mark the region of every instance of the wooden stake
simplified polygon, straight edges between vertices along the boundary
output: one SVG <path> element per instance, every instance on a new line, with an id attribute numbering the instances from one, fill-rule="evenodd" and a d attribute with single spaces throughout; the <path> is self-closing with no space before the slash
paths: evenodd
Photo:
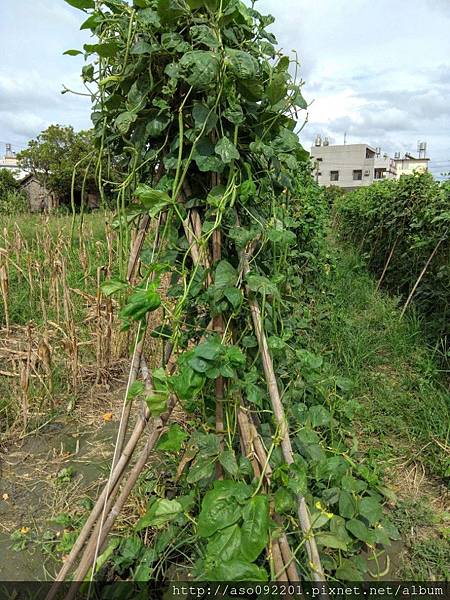
<path id="1" fill-rule="evenodd" d="M 92 563 L 96 554 L 96 548 L 101 549 L 105 541 L 123 507 L 147 462 L 150 454 L 163 432 L 172 412 L 176 402 L 176 398 L 172 396 L 169 401 L 168 409 L 166 413 L 154 421 L 154 425 L 145 446 L 131 471 L 125 484 L 116 501 L 109 512 L 108 516 L 103 524 L 99 524 L 96 529 L 97 535 L 92 535 L 83 555 L 74 577 L 74 581 L 65 600 L 72 600 L 75 596 L 90 567 L 95 567 Z"/>
<path id="2" fill-rule="evenodd" d="M 401 312 L 400 319 L 403 317 L 409 305 L 412 300 L 417 289 L 427 270 L 445 237 L 441 238 L 431 254 L 413 287 Z"/>
<path id="3" fill-rule="evenodd" d="M 391 249 L 390 253 L 386 262 L 381 276 L 377 284 L 376 288 L 377 292 L 383 281 L 388 268 L 391 261 L 397 244 L 399 239 L 399 237 L 397 237 Z"/>
<path id="4" fill-rule="evenodd" d="M 272 360 L 263 326 L 259 305 L 248 286 L 245 286 L 247 299 L 250 307 L 254 329 L 258 342 L 270 399 L 281 440 L 281 446 L 284 458 L 288 465 L 294 462 L 293 453 L 284 409 L 282 404 Z M 320 582 L 326 579 L 323 571 L 312 528 L 309 513 L 304 496 L 297 495 L 299 521 L 305 538 L 305 544 L 310 563 L 311 572 L 313 580 Z M 242 261 L 244 275 L 250 272 L 250 268 L 247 256 L 243 254 Z"/>

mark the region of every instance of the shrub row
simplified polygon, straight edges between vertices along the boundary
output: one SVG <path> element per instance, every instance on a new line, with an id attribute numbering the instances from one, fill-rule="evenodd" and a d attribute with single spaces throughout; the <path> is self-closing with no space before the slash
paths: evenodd
<path id="1" fill-rule="evenodd" d="M 429 173 L 403 176 L 398 180 L 386 180 L 347 194 L 337 199 L 335 204 L 340 231 L 343 237 L 356 243 L 367 257 L 369 268 L 382 280 L 381 285 L 398 297 L 403 306 L 407 303 L 415 306 L 424 321 L 426 333 L 444 356 L 449 357 L 450 248 L 449 241 L 450 211 L 450 182 L 437 183 Z"/>

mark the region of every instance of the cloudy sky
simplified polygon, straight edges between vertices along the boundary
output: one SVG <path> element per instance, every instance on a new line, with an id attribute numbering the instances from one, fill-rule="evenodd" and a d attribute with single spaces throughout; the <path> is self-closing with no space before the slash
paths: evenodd
<path id="1" fill-rule="evenodd" d="M 297 50 L 301 62 L 305 96 L 310 103 L 308 123 L 302 133 L 302 141 L 308 148 L 317 133 L 328 136 L 332 143 L 342 143 L 346 131 L 347 143 L 366 142 L 387 152 L 404 151 L 416 152 L 417 140 L 427 140 L 435 174 L 450 168 L 450 0 L 296 0 L 258 0 L 257 9 L 277 17 L 272 29 L 285 52 Z M 80 48 L 87 39 L 87 33 L 78 31 L 83 15 L 60 0 L 14 0 L 3 13 L 0 22 L 0 150 L 5 142 L 14 143 L 16 151 L 50 123 L 73 124 L 76 128 L 89 127 L 89 99 L 61 93 L 62 85 L 80 90 L 79 75 L 83 58 L 62 56 L 63 51 L 69 48 Z"/>

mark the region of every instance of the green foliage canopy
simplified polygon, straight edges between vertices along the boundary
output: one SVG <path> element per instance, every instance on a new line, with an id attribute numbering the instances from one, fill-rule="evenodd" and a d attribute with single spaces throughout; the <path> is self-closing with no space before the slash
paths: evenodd
<path id="1" fill-rule="evenodd" d="M 95 171 L 96 165 L 96 154 L 93 150 L 93 137 L 92 132 L 88 131 L 75 132 L 72 126 L 51 125 L 34 139 L 29 142 L 27 148 L 18 154 L 19 163 L 22 168 L 33 173 L 40 183 L 61 199 L 67 200 L 71 195 L 72 181 L 75 169 L 74 189 L 79 193 L 83 188 L 88 192 L 95 192 L 97 188 Z"/>

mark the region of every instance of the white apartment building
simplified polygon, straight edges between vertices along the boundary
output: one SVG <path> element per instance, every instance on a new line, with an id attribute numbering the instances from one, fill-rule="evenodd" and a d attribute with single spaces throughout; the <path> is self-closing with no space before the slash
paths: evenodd
<path id="1" fill-rule="evenodd" d="M 330 145 L 326 137 L 323 141 L 319 135 L 311 149 L 311 160 L 313 161 L 316 180 L 321 186 L 337 186 L 349 190 L 370 185 L 375 181 L 386 179 L 398 179 L 401 175 L 416 172 L 420 170 L 428 170 L 428 159 L 423 157 L 415 158 L 408 154 L 401 158 L 399 153 L 393 160 L 386 153 L 382 153 L 380 148 L 374 148 L 366 144 L 352 144 Z"/>
<path id="2" fill-rule="evenodd" d="M 20 169 L 18 165 L 18 161 L 16 155 L 12 150 L 11 144 L 6 144 L 6 151 L 4 156 L 0 156 L 0 169 L 6 169 L 10 171 L 16 179 L 20 180 L 28 174 L 28 173 Z"/>
<path id="3" fill-rule="evenodd" d="M 404 174 L 409 175 L 418 172 L 424 172 L 428 171 L 428 166 L 430 159 L 423 156 L 418 158 L 414 157 L 410 154 L 406 153 L 403 158 L 400 157 L 400 153 L 397 153 L 394 159 L 395 164 L 397 173 L 397 178 Z"/>

